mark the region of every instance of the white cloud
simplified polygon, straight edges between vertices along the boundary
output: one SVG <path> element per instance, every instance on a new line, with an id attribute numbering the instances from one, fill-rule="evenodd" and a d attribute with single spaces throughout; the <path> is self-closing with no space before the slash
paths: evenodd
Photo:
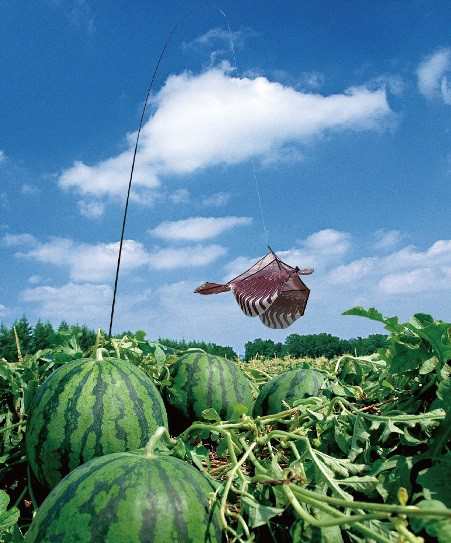
<path id="1" fill-rule="evenodd" d="M 331 255 L 343 255 L 348 252 L 351 246 L 350 239 L 350 234 L 332 229 L 329 228 L 321 230 L 307 237 L 303 244 L 306 250 L 315 253 L 319 253 Z"/>
<path id="2" fill-rule="evenodd" d="M 298 144 L 329 131 L 378 129 L 391 112 L 386 99 L 385 91 L 380 89 L 372 91 L 364 87 L 348 89 L 344 93 L 326 96 L 300 92 L 291 87 L 260 77 L 253 78 L 232 76 L 229 68 L 211 68 L 197 76 L 187 72 L 169 77 L 163 87 L 154 99 L 155 114 L 144 126 L 135 171 L 135 191 L 154 189 L 159 186 L 160 177 L 167 175 L 184 175 L 216 165 L 231 165 L 257 157 L 262 159 L 287 146 Z M 118 155 L 89 166 L 79 161 L 59 175 L 59 183 L 62 188 L 76 190 L 84 195 L 109 196 L 122 195 L 127 185 L 131 161 L 132 135 L 128 139 L 129 148 Z"/>
<path id="3" fill-rule="evenodd" d="M 38 242 L 36 238 L 33 235 L 26 233 L 22 234 L 5 234 L 2 239 L 2 243 L 8 247 L 14 247 L 28 245 L 36 245 Z"/>
<path id="4" fill-rule="evenodd" d="M 394 74 L 386 73 L 370 79 L 367 83 L 368 88 L 373 89 L 378 89 L 382 87 L 387 88 L 390 93 L 396 96 L 401 96 L 405 90 L 406 84 L 402 77 L 398 74 Z"/>
<path id="5" fill-rule="evenodd" d="M 18 256 L 69 269 L 70 278 L 75 281 L 82 281 L 97 282 L 112 278 L 117 260 L 119 243 L 101 243 L 93 245 L 82 243 L 78 244 L 71 240 L 62 238 L 54 238 L 46 243 L 41 243 L 33 249 L 27 252 L 17 253 Z M 121 270 L 126 273 L 146 265 L 149 261 L 149 255 L 141 243 L 131 240 L 124 240 L 123 255 Z"/>
<path id="6" fill-rule="evenodd" d="M 219 27 L 210 29 L 190 42 L 183 42 L 183 48 L 202 47 L 213 47 L 216 49 L 222 44 L 227 45 L 229 50 L 232 50 L 243 45 L 245 40 L 258 35 L 255 31 L 249 28 L 243 28 L 239 30 L 232 31 L 232 30 Z"/>
<path id="7" fill-rule="evenodd" d="M 6 153 L 2 150 L 0 148 L 0 163 L 1 163 L 7 159 Z"/>
<path id="8" fill-rule="evenodd" d="M 166 221 L 161 223 L 156 227 L 149 231 L 150 234 L 161 239 L 168 240 L 200 241 L 214 238 L 223 233 L 236 227 L 251 224 L 252 219 L 248 217 L 237 217 L 231 216 L 229 217 L 194 217 L 182 220 L 174 221 Z"/>
<path id="9" fill-rule="evenodd" d="M 419 92 L 427 98 L 441 97 L 446 104 L 451 105 L 451 91 L 446 73 L 451 71 L 451 48 L 444 48 L 438 50 L 423 60 L 418 67 L 417 72 Z"/>
<path id="10" fill-rule="evenodd" d="M 425 292 L 443 287 L 443 278 L 439 270 L 435 270 L 428 268 L 420 268 L 415 270 L 402 272 L 398 273 L 388 274 L 379 281 L 378 286 L 384 293 L 396 295 L 405 294 L 413 294 Z M 449 285 L 449 273 L 451 269 L 450 267 L 447 276 Z"/>
<path id="11" fill-rule="evenodd" d="M 330 272 L 328 280 L 331 284 L 342 285 L 370 292 L 388 295 L 392 295 L 439 290 L 448 291 L 451 274 L 451 240 L 439 240 L 423 251 L 419 250 L 413 246 L 404 247 L 387 255 L 366 257 L 342 264 Z"/>
<path id="12" fill-rule="evenodd" d="M 325 76 L 321 72 L 315 71 L 309 72 L 303 72 L 300 77 L 300 83 L 301 85 L 311 89 L 317 89 L 324 85 L 325 80 Z"/>
<path id="13" fill-rule="evenodd" d="M 169 200 L 174 204 L 184 204 L 189 202 L 190 200 L 190 192 L 186 189 L 181 188 L 183 189 L 178 189 L 173 192 L 169 195 Z"/>
<path id="14" fill-rule="evenodd" d="M 72 167 L 64 171 L 59 178 L 59 183 L 62 188 L 67 189 L 75 188 L 84 195 L 123 197 L 128 183 L 132 159 L 132 152 L 128 150 L 116 156 L 100 162 L 96 165 L 92 166 L 88 166 L 80 161 L 76 161 Z M 159 182 L 152 168 L 145 159 L 147 157 L 141 155 L 135 167 L 134 179 L 135 191 L 138 196 L 140 189 L 152 189 L 159 186 Z"/>
<path id="15" fill-rule="evenodd" d="M 72 240 L 63 238 L 53 238 L 45 243 L 35 242 L 33 248 L 15 253 L 17 257 L 31 260 L 67 269 L 71 280 L 77 282 L 83 282 L 96 283 L 112 279 L 114 274 L 120 242 L 91 244 L 83 243 L 77 243 Z M 226 249 L 219 245 L 201 245 L 173 248 L 157 248 L 149 251 L 142 243 L 132 240 L 124 240 L 121 268 L 121 273 L 125 274 L 134 271 L 145 268 L 150 269 L 159 269 L 190 268 L 206 265 L 214 261 L 226 253 Z M 14 245 L 28 244 L 28 238 L 23 236 L 15 236 Z"/>
<path id="16" fill-rule="evenodd" d="M 112 299 L 112 289 L 110 286 L 101 284 L 81 284 L 70 282 L 60 287 L 46 286 L 40 286 L 33 288 L 25 289 L 21 294 L 22 301 L 39 305 L 39 313 L 42 317 L 52 319 L 56 321 L 65 320 L 73 322 L 94 323 L 102 323 L 106 320 L 106 316 Z"/>
<path id="17" fill-rule="evenodd" d="M 135 329 L 148 329 L 151 338 L 166 337 L 207 340 L 233 346 L 242 350 L 244 343 L 257 337 L 271 338 L 282 342 L 288 333 L 315 333 L 327 331 L 347 338 L 382 331 L 382 326 L 364 319 L 346 317 L 338 318 L 342 311 L 355 305 L 374 306 L 389 315 L 398 315 L 404 320 L 416 312 L 427 312 L 446 321 L 451 301 L 451 240 L 438 240 L 423 250 L 410 246 L 382 255 L 371 253 L 372 245 L 368 243 L 368 256 L 354 260 L 350 257 L 355 249 L 349 234 L 332 229 L 311 234 L 297 246 L 279 251 L 278 255 L 293 265 L 310 266 L 312 260 L 316 267 L 314 274 L 303 279 L 312 292 L 305 316 L 287 331 L 273 331 L 262 327 L 258 319 L 250 319 L 243 315 L 230 293 L 214 296 L 200 296 L 193 293 L 193 289 L 205 280 L 220 281 L 219 272 L 212 270 L 199 274 L 198 280 L 166 283 L 150 291 L 124 277 L 114 330 Z M 27 289 L 22 294 L 22 300 L 34 305 L 39 316 L 57 321 L 63 319 L 87 323 L 93 326 L 106 325 L 112 296 L 110 284 L 72 281 L 62 286 L 39 286 Z M 154 262 L 147 265 L 157 269 L 168 269 L 192 263 L 199 259 L 204 263 L 216 251 L 222 255 L 226 250 L 219 246 L 209 245 L 175 249 L 153 251 Z M 255 262 L 256 258 L 240 257 L 226 266 L 230 272 L 235 265 L 235 276 Z M 338 244 L 345 242 L 338 254 L 330 256 L 325 249 L 332 244 L 334 238 Z"/>
<path id="18" fill-rule="evenodd" d="M 271 152 L 267 153 L 260 161 L 263 167 L 271 167 L 275 166 L 278 167 L 282 164 L 294 164 L 300 162 L 304 159 L 304 154 L 298 147 L 288 145 L 281 148 L 275 149 Z"/>
<path id="19" fill-rule="evenodd" d="M 4 317 L 6 316 L 8 312 L 8 308 L 5 305 L 1 304 L 0 305 L 0 317 Z"/>
<path id="20" fill-rule="evenodd" d="M 350 234 L 333 229 L 324 229 L 310 235 L 306 239 L 299 242 L 300 247 L 295 247 L 285 250 L 277 250 L 276 252 L 279 257 L 288 264 L 294 267 L 306 268 L 313 267 L 316 275 L 325 273 L 329 268 L 342 260 L 352 247 Z M 254 258 L 240 256 L 228 263 L 225 267 L 226 274 L 224 280 L 226 281 L 238 275 L 253 265 L 263 255 L 259 255 Z"/>
<path id="21" fill-rule="evenodd" d="M 219 245 L 211 244 L 213 245 L 201 245 L 176 248 L 167 248 L 155 251 L 150 256 L 150 266 L 155 269 L 165 269 L 186 268 L 202 266 L 208 265 L 227 253 L 225 248 Z"/>
<path id="22" fill-rule="evenodd" d="M 86 217 L 90 219 L 98 219 L 102 217 L 104 213 L 105 209 L 105 205 L 101 202 L 97 201 L 86 201 L 82 200 L 78 202 L 79 211 L 81 215 Z"/>
<path id="23" fill-rule="evenodd" d="M 28 196 L 32 196 L 38 194 L 40 192 L 39 188 L 34 185 L 26 183 L 24 183 L 21 187 L 20 192 L 24 195 Z"/>
<path id="24" fill-rule="evenodd" d="M 40 275 L 34 274 L 28 278 L 28 282 L 33 285 L 35 285 L 43 282 L 43 278 Z"/>
<path id="25" fill-rule="evenodd" d="M 375 239 L 374 248 L 383 250 L 392 248 L 400 243 L 404 237 L 400 231 L 396 230 L 390 230 L 380 229 L 375 234 Z"/>
<path id="26" fill-rule="evenodd" d="M 202 201 L 202 205 L 206 206 L 219 207 L 226 206 L 229 201 L 231 197 L 231 193 L 222 192 L 218 192 L 205 197 L 204 197 Z"/>

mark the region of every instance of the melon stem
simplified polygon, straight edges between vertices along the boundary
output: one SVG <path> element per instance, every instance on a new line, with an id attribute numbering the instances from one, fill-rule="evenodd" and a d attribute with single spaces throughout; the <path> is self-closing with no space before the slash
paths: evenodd
<path id="1" fill-rule="evenodd" d="M 176 443 L 176 441 L 171 438 L 166 427 L 160 426 L 154 433 L 150 438 L 144 449 L 144 454 L 146 458 L 150 459 L 154 458 L 158 456 L 155 452 L 156 447 L 165 435 L 170 443 Z"/>

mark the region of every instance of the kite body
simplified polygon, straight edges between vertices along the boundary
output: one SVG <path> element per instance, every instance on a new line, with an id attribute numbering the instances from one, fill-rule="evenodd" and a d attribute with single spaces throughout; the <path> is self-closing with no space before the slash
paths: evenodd
<path id="1" fill-rule="evenodd" d="M 307 275 L 312 273 L 313 269 L 304 269 L 294 268 L 281 261 L 271 249 L 268 254 L 258 261 L 249 269 L 225 284 L 220 284 L 207 282 L 198 287 L 194 292 L 206 295 L 232 291 L 243 312 L 248 316 L 253 317 L 258 316 L 264 325 L 270 328 L 277 329 L 286 328 L 304 314 L 310 291 L 298 275 Z"/>

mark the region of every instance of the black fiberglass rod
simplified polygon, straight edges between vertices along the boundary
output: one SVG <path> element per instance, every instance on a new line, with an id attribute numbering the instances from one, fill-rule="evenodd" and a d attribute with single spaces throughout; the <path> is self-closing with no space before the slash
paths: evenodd
<path id="1" fill-rule="evenodd" d="M 178 21 L 172 28 L 168 35 L 160 54 L 153 72 L 150 84 L 147 90 L 143 109 L 141 115 L 140 121 L 135 144 L 126 200 L 123 218 L 118 256 L 117 261 L 113 297 L 111 309 L 109 328 L 109 338 L 111 338 L 118 284 L 123 245 L 126 225 L 129 202 L 135 164 L 140 136 L 151 92 L 158 73 L 159 67 L 174 33 L 181 21 Z"/>

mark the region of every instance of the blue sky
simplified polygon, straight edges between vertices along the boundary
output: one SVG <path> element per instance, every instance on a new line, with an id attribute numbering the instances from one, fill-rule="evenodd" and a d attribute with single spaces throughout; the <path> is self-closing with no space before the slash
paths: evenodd
<path id="1" fill-rule="evenodd" d="M 447 206 L 451 196 L 451 50 L 449 2 L 283 2 L 190 2 L 191 13 L 184 2 L 46 0 L 24 3 L 0 0 L 0 320 L 9 323 L 26 312 L 30 319 L 69 320 L 106 328 L 112 292 L 113 270 L 133 141 L 146 88 L 157 58 L 172 25 L 181 19 L 159 72 L 142 136 L 128 225 L 115 329 L 146 329 L 150 335 L 211 340 L 239 348 L 256 336 L 282 340 L 290 333 L 328 332 L 347 337 L 381 331 L 375 324 L 339 314 L 353 305 L 373 306 L 406 319 L 417 311 L 450 320 L 451 244 Z M 243 315 L 230 294 L 204 298 L 191 293 L 204 280 L 221 281 L 244 269 L 266 251 L 255 186 L 254 171 L 262 194 L 264 215 L 272 248 L 290 263 L 316 268 L 306 282 L 312 290 L 306 315 L 286 331 L 272 331 Z"/>

